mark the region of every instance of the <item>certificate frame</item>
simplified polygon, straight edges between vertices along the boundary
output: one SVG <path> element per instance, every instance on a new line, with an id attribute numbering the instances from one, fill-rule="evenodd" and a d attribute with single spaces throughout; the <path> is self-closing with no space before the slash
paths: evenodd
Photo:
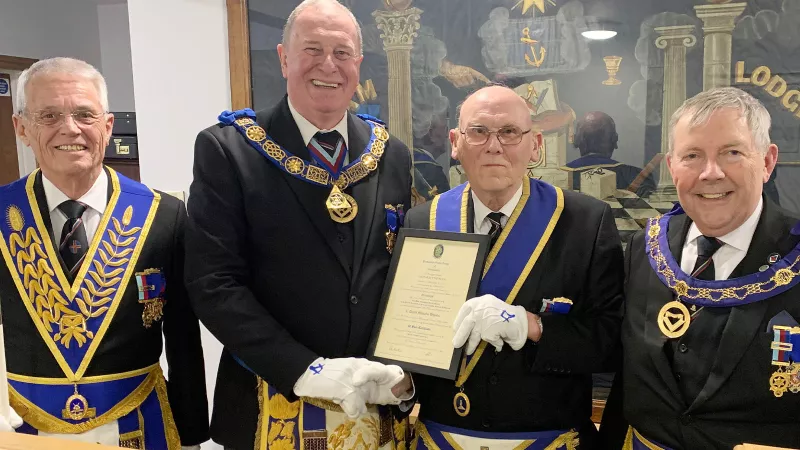
<path id="1" fill-rule="evenodd" d="M 398 365 L 409 372 L 453 380 L 456 378 L 463 350 L 463 347 L 454 349 L 447 369 L 377 356 L 375 353 L 377 348 L 381 330 L 385 319 L 395 280 L 400 259 L 406 239 L 411 238 L 445 242 L 470 242 L 478 245 L 475 260 L 471 272 L 467 294 L 463 301 L 473 298 L 476 294 L 489 248 L 490 236 L 481 234 L 438 231 L 423 229 L 413 229 L 401 228 L 394 249 L 389 269 L 380 302 L 367 353 L 367 358 L 381 363 Z"/>

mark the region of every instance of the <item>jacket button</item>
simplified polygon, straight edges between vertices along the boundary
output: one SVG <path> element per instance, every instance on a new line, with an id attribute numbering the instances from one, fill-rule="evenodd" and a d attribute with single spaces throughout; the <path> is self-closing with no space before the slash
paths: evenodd
<path id="1" fill-rule="evenodd" d="M 338 233 L 337 237 L 338 237 L 339 242 L 342 243 L 345 241 L 345 236 L 343 234 L 339 233 Z"/>
<path id="2" fill-rule="evenodd" d="M 358 304 L 359 302 L 359 300 L 357 296 L 354 295 L 350 297 L 350 303 L 354 305 Z"/>
<path id="3" fill-rule="evenodd" d="M 498 383 L 498 378 L 496 375 L 492 375 L 489 379 L 490 384 L 495 385 L 499 384 Z"/>
<path id="4" fill-rule="evenodd" d="M 484 419 L 482 422 L 482 426 L 485 428 L 490 428 L 491 426 L 491 424 L 489 420 L 488 419 Z"/>
<path id="5" fill-rule="evenodd" d="M 688 347 L 687 345 L 682 343 L 682 344 L 679 345 L 679 350 L 681 353 L 685 353 L 688 351 Z"/>
<path id="6" fill-rule="evenodd" d="M 688 425 L 692 423 L 693 419 L 691 415 L 687 414 L 681 416 L 680 420 L 683 425 Z"/>

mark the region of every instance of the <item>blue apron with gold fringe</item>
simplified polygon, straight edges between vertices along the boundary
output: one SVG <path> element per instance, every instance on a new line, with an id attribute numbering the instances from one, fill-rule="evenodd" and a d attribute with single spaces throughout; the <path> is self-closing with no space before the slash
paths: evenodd
<path id="1" fill-rule="evenodd" d="M 548 241 L 562 213 L 564 204 L 563 193 L 559 188 L 534 179 L 525 179 L 522 185 L 522 196 L 493 248 L 488 255 L 477 295 L 491 294 L 512 304 Z M 417 422 L 416 429 L 419 435 L 416 441 L 417 448 L 442 449 L 459 449 L 452 437 L 505 440 L 519 440 L 518 446 L 535 439 L 535 445 L 516 448 L 543 448 L 556 442 L 556 448 L 574 448 L 577 443 L 577 433 L 569 430 L 523 433 L 477 433 L 473 431 L 444 426 L 423 419 Z M 469 183 L 464 183 L 434 198 L 431 208 L 429 229 L 434 230 L 466 233 L 468 229 L 468 201 L 470 193 Z M 455 385 L 463 389 L 464 384 L 486 349 L 487 343 L 482 341 L 473 355 L 464 355 Z"/>
<path id="2" fill-rule="evenodd" d="M 8 373 L 10 404 L 26 423 L 17 432 L 37 434 L 37 430 L 49 433 L 77 434 L 118 420 L 121 445 L 131 448 L 154 450 L 181 448 L 177 431 L 168 403 L 165 381 L 158 364 L 129 372 L 88 377 L 84 376 L 121 303 L 150 230 L 160 199 L 160 195 L 108 168 L 112 194 L 81 268 L 71 284 L 59 261 L 56 248 L 44 223 L 34 191 L 37 171 L 18 181 L 0 188 L 0 211 L 6 216 L 0 222 L 0 252 L 32 321 L 64 374 L 64 378 L 45 378 Z"/>

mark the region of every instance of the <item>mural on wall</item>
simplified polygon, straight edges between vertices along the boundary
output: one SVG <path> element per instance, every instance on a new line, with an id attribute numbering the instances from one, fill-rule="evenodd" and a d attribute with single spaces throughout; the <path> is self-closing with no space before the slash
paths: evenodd
<path id="1" fill-rule="evenodd" d="M 741 3 L 722 0 L 362 0 L 343 0 L 360 22 L 365 43 L 360 85 L 350 109 L 374 115 L 388 122 L 390 131 L 413 149 L 415 201 L 423 202 L 465 180 L 458 162 L 450 159 L 448 130 L 457 126 L 456 108 L 470 92 L 493 81 L 506 84 L 525 99 L 546 143 L 539 161 L 529 164 L 529 175 L 566 189 L 581 190 L 611 203 L 622 235 L 641 228 L 649 217 L 668 210 L 677 199 L 664 157 L 668 119 L 686 98 L 711 87 L 733 85 L 749 91 L 766 105 L 773 117 L 772 137 L 781 150 L 778 169 L 766 187 L 767 195 L 788 209 L 800 212 L 800 69 L 800 0 L 749 0 Z M 300 1 L 250 0 L 251 57 L 254 107 L 263 109 L 276 103 L 285 92 L 275 49 L 287 14 Z M 616 35 L 606 40 L 586 39 L 585 31 L 616 31 Z"/>

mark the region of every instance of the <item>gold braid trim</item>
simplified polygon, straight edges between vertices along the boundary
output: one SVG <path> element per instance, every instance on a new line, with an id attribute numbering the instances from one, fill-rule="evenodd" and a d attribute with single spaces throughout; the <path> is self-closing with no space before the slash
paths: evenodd
<path id="1" fill-rule="evenodd" d="M 176 424 L 174 420 L 168 398 L 166 382 L 159 369 L 159 376 L 157 376 L 155 383 L 155 389 L 161 410 L 166 442 L 168 450 L 181 450 L 181 444 L 179 435 Z"/>
<path id="2" fill-rule="evenodd" d="M 163 376 L 160 368 L 156 368 L 149 374 L 135 390 L 108 411 L 100 416 L 78 424 L 72 424 L 57 418 L 48 413 L 20 394 L 9 384 L 9 398 L 11 406 L 22 418 L 26 422 L 38 430 L 49 433 L 66 434 L 77 434 L 86 432 L 116 420 L 126 415 L 142 404 L 147 397 L 159 383 L 166 393 Z M 169 447 L 169 450 L 176 448 L 180 450 L 179 442 L 177 447 Z M 168 418 L 172 419 L 171 412 Z M 162 402 L 162 413 L 164 407 Z M 174 422 L 171 423 L 174 429 Z M 165 424 L 167 419 L 165 415 Z"/>

